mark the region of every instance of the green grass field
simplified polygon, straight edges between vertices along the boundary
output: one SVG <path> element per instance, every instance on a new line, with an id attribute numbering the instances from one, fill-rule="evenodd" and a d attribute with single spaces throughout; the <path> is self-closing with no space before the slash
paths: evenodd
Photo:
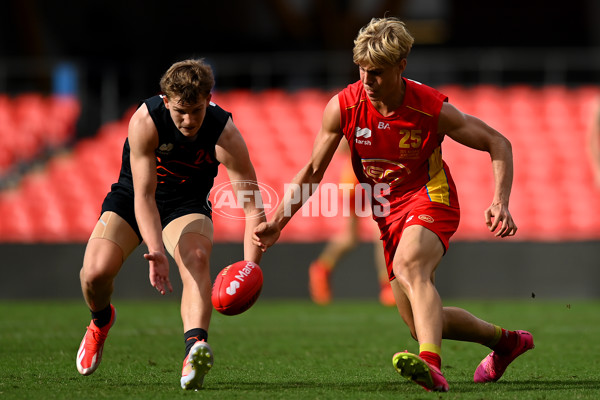
<path id="1" fill-rule="evenodd" d="M 233 399 L 533 399 L 600 399 L 600 302 L 596 301 L 483 301 L 446 301 L 447 305 L 463 306 L 479 316 L 511 329 L 527 329 L 534 334 L 536 348 L 518 359 L 498 383 L 481 385 L 471 382 L 475 367 L 488 352 L 486 348 L 475 344 L 445 341 L 443 348 L 443 370 L 450 385 L 450 393 L 429 393 L 398 375 L 390 363 L 395 351 L 418 351 L 396 311 L 368 301 L 341 301 L 327 307 L 316 306 L 306 301 L 280 301 L 261 299 L 251 310 L 239 316 L 229 317 L 214 313 L 209 339 L 215 355 L 215 364 L 205 381 L 205 388 L 197 392 L 185 392 L 179 386 L 183 346 L 178 302 L 172 300 L 147 302 L 115 301 L 119 316 L 106 343 L 102 366 L 90 377 L 79 376 L 75 366 L 75 355 L 89 318 L 83 302 L 0 302 L 0 399 L 165 399 L 188 398 Z"/>

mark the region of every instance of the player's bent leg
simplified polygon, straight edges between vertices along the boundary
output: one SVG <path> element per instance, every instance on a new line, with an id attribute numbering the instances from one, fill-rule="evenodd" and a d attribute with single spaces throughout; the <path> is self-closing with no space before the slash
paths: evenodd
<path id="1" fill-rule="evenodd" d="M 443 255 L 443 246 L 437 235 L 431 231 L 419 225 L 412 225 L 404 229 L 403 234 L 393 258 L 393 271 L 398 284 L 410 303 L 416 333 L 419 343 L 429 343 L 441 346 L 443 326 L 443 309 L 441 299 L 433 282 L 434 273 Z"/>
<path id="2" fill-rule="evenodd" d="M 183 284 L 181 303 L 181 315 L 185 333 L 198 327 L 208 332 L 212 312 L 211 291 L 212 286 L 209 261 L 212 248 L 213 227 L 209 218 L 201 214 L 189 214 L 176 219 L 166 226 L 162 233 L 166 248 L 176 261 Z M 197 390 L 202 388 L 205 376 L 212 367 L 214 360 L 211 348 L 204 339 L 195 343 L 188 353 L 183 363 L 182 374 L 180 382 L 182 389 Z"/>
<path id="3" fill-rule="evenodd" d="M 389 280 L 383 248 L 381 243 L 379 240 L 379 236 L 378 234 L 374 242 L 374 258 L 377 276 L 380 286 L 379 300 L 382 305 L 387 306 L 392 306 L 396 305 L 394 294 L 391 286 Z"/>
<path id="4" fill-rule="evenodd" d="M 443 310 L 441 300 L 433 283 L 434 273 L 443 254 L 443 246 L 437 235 L 431 231 L 420 226 L 413 225 L 405 228 L 393 258 L 394 285 L 397 305 L 406 323 L 414 325 L 410 333 L 418 340 L 420 347 L 420 352 L 419 356 L 407 352 L 394 354 L 393 361 L 394 367 L 404 377 L 420 385 L 428 391 L 448 391 L 448 385 L 440 370 L 441 360 L 440 356 L 443 325 Z M 412 315 L 407 314 L 408 304 Z"/>
<path id="5" fill-rule="evenodd" d="M 110 301 L 113 289 L 114 280 L 122 266 L 123 258 L 122 252 L 118 245 L 109 240 L 101 238 L 92 238 L 88 243 L 85 252 L 83 266 L 80 272 L 80 280 L 83 296 L 90 310 L 97 311 L 106 307 Z"/>
<path id="6" fill-rule="evenodd" d="M 183 285 L 181 303 L 181 315 L 183 323 L 184 332 L 196 328 L 201 328 L 208 331 L 212 312 L 211 292 L 212 284 L 210 274 L 209 258 L 212 244 L 205 236 L 194 233 L 188 233 L 182 236 L 176 248 L 175 255 L 175 260 L 178 266 Z"/>
<path id="7" fill-rule="evenodd" d="M 486 345 L 494 340 L 495 332 L 494 325 L 475 316 L 466 310 L 456 307 L 447 306 L 443 308 L 443 339 L 471 342 Z"/>
<path id="8" fill-rule="evenodd" d="M 114 279 L 119 272 L 123 262 L 140 243 L 140 239 L 130 225 L 116 213 L 108 211 L 103 213 L 96 225 L 87 244 L 83 261 L 83 266 L 80 272 L 80 278 L 83 295 L 90 309 L 94 311 L 104 308 L 108 305 L 112 292 Z"/>
<path id="9" fill-rule="evenodd" d="M 210 244 L 207 238 L 193 233 L 189 233 L 182 236 L 175 252 L 183 284 L 181 304 L 181 314 L 184 328 L 184 332 L 194 328 L 201 328 L 208 331 L 212 312 L 212 304 L 210 299 L 211 283 L 209 271 L 208 253 L 210 252 Z M 197 390 L 202 388 L 205 376 L 213 366 L 214 358 L 210 346 L 204 341 L 197 341 L 184 360 L 180 382 L 183 389 L 190 390 Z M 205 244 L 199 248 L 197 246 L 198 241 Z M 192 247 L 196 250 L 191 251 L 185 250 Z"/>
<path id="10" fill-rule="evenodd" d="M 519 336 L 515 346 L 509 351 L 505 353 L 499 353 L 498 351 L 494 351 L 484 358 L 478 366 L 474 374 L 474 382 L 480 383 L 495 382 L 500 379 L 510 364 L 519 356 L 535 347 L 534 345 L 533 336 L 528 331 L 514 331 Z"/>
<path id="11" fill-rule="evenodd" d="M 181 304 L 181 314 L 184 326 L 184 332 L 196 328 L 201 328 L 208 331 L 212 310 L 211 293 L 212 282 L 211 282 L 209 261 L 212 250 L 213 227 L 212 222 L 207 216 L 199 213 L 191 213 L 178 218 L 169 223 L 163 230 L 163 239 L 166 248 L 177 264 L 183 285 Z"/>
<path id="12" fill-rule="evenodd" d="M 400 315 L 405 323 L 408 327 L 413 338 L 413 339 L 417 340 L 415 329 L 413 316 L 411 306 L 407 296 L 403 291 L 400 285 L 396 279 L 395 279 L 390 282 L 390 285 L 393 291 L 397 307 Z"/>
<path id="13" fill-rule="evenodd" d="M 110 303 L 114 280 L 120 269 L 124 259 L 139 243 L 139 239 L 131 227 L 120 217 L 116 213 L 108 212 L 102 215 L 95 228 L 86 247 L 83 264 L 80 274 L 82 293 L 89 308 L 99 319 L 92 319 L 81 342 L 76 359 L 76 365 L 79 372 L 83 375 L 90 375 L 97 369 L 102 359 L 104 345 L 109 331 L 116 319 L 116 310 Z"/>

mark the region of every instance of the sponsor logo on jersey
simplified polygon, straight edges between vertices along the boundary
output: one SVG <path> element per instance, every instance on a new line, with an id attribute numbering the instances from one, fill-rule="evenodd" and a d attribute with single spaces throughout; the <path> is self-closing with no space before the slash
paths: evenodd
<path id="1" fill-rule="evenodd" d="M 432 223 L 434 222 L 434 218 L 428 215 L 424 214 L 420 215 L 419 214 L 418 218 L 423 221 L 428 223 Z"/>
<path id="2" fill-rule="evenodd" d="M 366 139 L 371 137 L 372 133 L 370 129 L 357 127 L 355 136 L 358 138 L 363 137 Z"/>
<path id="3" fill-rule="evenodd" d="M 174 145 L 171 143 L 164 143 L 157 148 L 157 152 L 164 155 L 168 154 L 174 149 Z"/>
<path id="4" fill-rule="evenodd" d="M 370 145 L 372 144 L 370 140 L 367 139 L 371 138 L 372 132 L 369 128 L 362 128 L 358 127 L 356 128 L 355 139 L 355 143 L 360 144 L 366 145 Z"/>

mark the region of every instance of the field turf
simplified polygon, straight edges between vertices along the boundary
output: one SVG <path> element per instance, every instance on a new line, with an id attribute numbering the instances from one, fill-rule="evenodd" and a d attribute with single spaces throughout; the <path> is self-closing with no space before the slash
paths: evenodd
<path id="1" fill-rule="evenodd" d="M 443 370 L 450 385 L 450 393 L 429 393 L 398 375 L 391 364 L 392 355 L 399 350 L 417 351 L 417 347 L 395 310 L 370 301 L 340 301 L 327 307 L 316 306 L 306 301 L 281 301 L 261 299 L 251 310 L 239 316 L 229 317 L 214 313 L 209 339 L 215 355 L 215 364 L 205 381 L 205 388 L 197 392 L 182 391 L 179 386 L 183 346 L 178 302 L 172 299 L 142 302 L 116 301 L 118 317 L 106 343 L 102 365 L 92 376 L 79 376 L 75 366 L 75 355 L 90 317 L 82 301 L 0 302 L 0 399 L 228 399 L 520 399 L 599 399 L 600 393 L 600 302 L 579 300 L 567 301 L 446 301 L 446 305 L 463 306 L 477 315 L 511 329 L 527 329 L 534 334 L 536 348 L 518 359 L 499 382 L 492 384 L 476 384 L 472 382 L 474 368 L 489 351 L 482 346 L 468 343 L 445 341 L 443 347 Z"/>

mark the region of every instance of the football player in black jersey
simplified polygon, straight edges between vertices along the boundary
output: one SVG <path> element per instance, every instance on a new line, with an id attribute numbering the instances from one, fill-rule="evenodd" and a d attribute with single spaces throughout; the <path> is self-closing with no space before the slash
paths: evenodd
<path id="1" fill-rule="evenodd" d="M 87 245 L 80 275 L 83 296 L 93 316 L 78 351 L 76 365 L 82 375 L 92 374 L 100 364 L 105 339 L 116 318 L 116 312 L 111 302 L 114 281 L 124 261 L 143 240 L 149 250 L 144 256 L 149 262 L 149 282 L 161 295 L 171 291 L 167 250 L 176 262 L 183 284 L 181 311 L 186 348 L 181 381 L 183 389 L 199 389 L 213 362 L 212 351 L 206 340 L 212 311 L 209 260 L 212 248 L 213 228 L 210 203 L 208 197 L 220 164 L 225 166 L 234 191 L 251 191 L 255 196 L 244 201 L 243 208 L 246 218 L 244 241 L 244 259 L 259 264 L 262 252 L 252 241 L 253 230 L 265 217 L 255 172 L 245 143 L 228 112 L 211 102 L 214 79 L 211 67 L 202 60 L 189 59 L 173 64 L 159 81 L 162 94 L 146 99 L 132 116 L 124 146 L 120 175 L 103 202 L 101 214 Z"/>

